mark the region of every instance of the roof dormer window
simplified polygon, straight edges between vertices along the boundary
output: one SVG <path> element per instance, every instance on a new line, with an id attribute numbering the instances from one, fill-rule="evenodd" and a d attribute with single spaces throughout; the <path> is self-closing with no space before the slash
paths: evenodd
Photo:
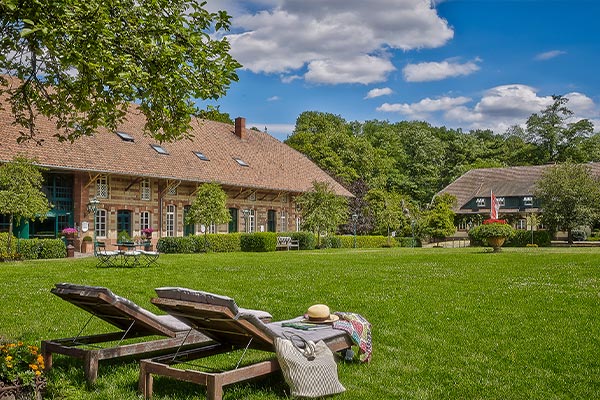
<path id="1" fill-rule="evenodd" d="M 119 136 L 123 141 L 130 142 L 134 142 L 134 137 L 129 134 L 125 132 L 120 131 L 116 131 L 117 136 Z"/>
<path id="2" fill-rule="evenodd" d="M 194 154 L 201 160 L 205 161 L 209 161 L 209 159 L 204 153 L 197 151 L 193 151 Z"/>
<path id="3" fill-rule="evenodd" d="M 249 164 L 247 163 L 243 160 L 239 158 L 235 158 L 234 156 L 234 160 L 241 166 L 245 167 L 249 167 Z"/>
<path id="4" fill-rule="evenodd" d="M 160 154 L 165 155 L 169 155 L 169 154 L 166 149 L 165 150 L 162 146 L 154 144 L 149 145 L 157 152 Z"/>

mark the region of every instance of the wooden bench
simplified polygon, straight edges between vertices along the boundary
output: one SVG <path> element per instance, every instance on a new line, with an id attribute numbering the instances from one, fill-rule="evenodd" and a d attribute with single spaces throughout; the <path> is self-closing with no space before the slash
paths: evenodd
<path id="1" fill-rule="evenodd" d="M 289 251 L 292 248 L 296 248 L 294 249 L 299 250 L 299 241 L 296 239 L 292 239 L 291 237 L 283 236 L 281 237 L 277 237 L 277 240 L 276 249 L 285 249 Z"/>

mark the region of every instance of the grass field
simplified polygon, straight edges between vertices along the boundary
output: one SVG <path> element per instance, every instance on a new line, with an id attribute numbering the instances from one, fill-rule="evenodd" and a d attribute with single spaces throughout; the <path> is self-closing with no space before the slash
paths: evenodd
<path id="1" fill-rule="evenodd" d="M 373 324 L 374 352 L 371 364 L 339 363 L 339 377 L 347 391 L 336 399 L 600 399 L 600 249 L 506 249 L 498 254 L 485 253 L 481 248 L 468 249 L 387 249 L 181 255 L 162 255 L 157 268 L 96 268 L 94 259 L 25 262 L 0 264 L 0 336 L 34 342 L 44 339 L 75 336 L 89 315 L 48 292 L 55 282 L 67 282 L 105 286 L 149 309 L 157 311 L 150 302 L 155 286 L 182 286 L 231 296 L 243 307 L 268 310 L 277 320 L 301 315 L 310 304 L 326 302 L 333 310 L 359 312 Z M 57 355 L 50 379 L 48 399 L 139 399 L 136 391 L 138 375 L 137 363 L 101 363 L 99 380 L 91 388 L 85 385 L 81 364 Z M 265 380 L 232 386 L 225 389 L 225 399 L 284 399 L 287 392 L 280 376 Z M 202 388 L 157 377 L 155 381 L 155 399 L 203 399 L 205 394 Z M 98 321 L 88 333 L 111 330 L 107 324 Z"/>

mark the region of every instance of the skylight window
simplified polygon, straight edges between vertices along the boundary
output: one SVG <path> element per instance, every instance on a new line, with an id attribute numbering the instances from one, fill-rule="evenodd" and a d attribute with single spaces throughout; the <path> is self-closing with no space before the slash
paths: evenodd
<path id="1" fill-rule="evenodd" d="M 197 151 L 192 152 L 201 160 L 205 161 L 209 161 L 209 159 L 204 153 Z"/>
<path id="2" fill-rule="evenodd" d="M 245 167 L 249 167 L 249 164 L 248 164 L 243 160 L 239 158 L 234 158 L 235 161 L 241 166 Z"/>
<path id="3" fill-rule="evenodd" d="M 119 131 L 117 131 L 116 134 L 124 141 L 130 142 L 134 142 L 134 137 L 129 134 L 125 132 Z"/>
<path id="4" fill-rule="evenodd" d="M 150 146 L 156 151 L 160 154 L 164 155 L 168 155 L 169 154 L 166 149 L 159 145 L 151 144 Z"/>

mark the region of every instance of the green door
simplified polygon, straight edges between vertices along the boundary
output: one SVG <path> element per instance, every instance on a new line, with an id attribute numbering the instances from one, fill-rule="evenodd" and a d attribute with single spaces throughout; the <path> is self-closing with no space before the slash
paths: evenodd
<path id="1" fill-rule="evenodd" d="M 268 210 L 267 229 L 268 232 L 275 232 L 276 230 L 276 211 L 274 210 Z"/>
<path id="2" fill-rule="evenodd" d="M 229 233 L 236 232 L 238 232 L 238 216 L 239 210 L 235 208 L 229 208 L 231 219 L 229 223 L 228 230 Z"/>

